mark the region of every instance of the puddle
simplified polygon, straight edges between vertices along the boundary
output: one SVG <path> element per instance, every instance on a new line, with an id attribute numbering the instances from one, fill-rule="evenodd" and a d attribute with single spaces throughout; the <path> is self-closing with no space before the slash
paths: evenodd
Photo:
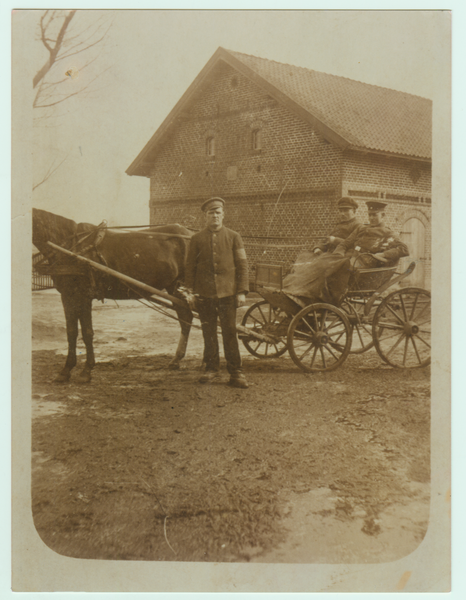
<path id="1" fill-rule="evenodd" d="M 54 401 L 46 401 L 42 398 L 32 397 L 32 419 L 44 416 L 48 416 L 56 414 L 64 413 L 66 411 L 66 407 L 62 404 L 58 402 Z M 39 396 L 37 393 L 35 396 Z"/>
<path id="2" fill-rule="evenodd" d="M 291 494 L 283 524 L 290 532 L 285 542 L 275 549 L 263 555 L 251 558 L 250 562 L 268 563 L 379 563 L 395 561 L 413 552 L 421 542 L 426 531 L 429 517 L 429 484 L 423 484 L 418 497 L 403 505 L 395 504 L 389 507 L 374 518 L 366 513 L 364 509 L 358 509 L 351 520 L 337 518 L 335 510 L 340 502 L 329 488 L 320 488 L 304 494 Z"/>

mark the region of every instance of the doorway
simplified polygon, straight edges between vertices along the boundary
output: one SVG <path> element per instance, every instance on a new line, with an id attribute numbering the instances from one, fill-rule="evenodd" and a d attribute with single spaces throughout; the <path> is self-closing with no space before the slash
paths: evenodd
<path id="1" fill-rule="evenodd" d="M 408 286 L 412 286 L 424 288 L 426 285 L 425 268 L 426 258 L 426 227 L 422 221 L 417 217 L 411 217 L 405 221 L 401 231 L 401 240 L 408 245 L 409 252 L 409 256 L 404 258 L 400 262 L 401 269 L 405 270 L 411 262 L 415 262 L 416 266 L 412 274 L 402 282 L 403 287 Z"/>

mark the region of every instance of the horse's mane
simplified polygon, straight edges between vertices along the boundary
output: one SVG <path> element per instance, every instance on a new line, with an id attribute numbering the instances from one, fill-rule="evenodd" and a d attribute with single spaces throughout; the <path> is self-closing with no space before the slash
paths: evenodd
<path id="1" fill-rule="evenodd" d="M 41 209 L 32 208 L 33 242 L 36 247 L 40 249 L 48 241 L 64 246 L 76 234 L 77 228 L 76 222 L 72 220 Z"/>

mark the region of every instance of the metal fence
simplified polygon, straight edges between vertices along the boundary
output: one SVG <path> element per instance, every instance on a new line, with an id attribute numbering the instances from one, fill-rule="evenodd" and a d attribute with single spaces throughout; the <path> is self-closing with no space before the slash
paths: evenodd
<path id="1" fill-rule="evenodd" d="M 52 279 L 49 275 L 43 275 L 35 270 L 34 266 L 44 258 L 41 253 L 37 253 L 32 255 L 32 291 L 42 290 L 55 288 Z"/>

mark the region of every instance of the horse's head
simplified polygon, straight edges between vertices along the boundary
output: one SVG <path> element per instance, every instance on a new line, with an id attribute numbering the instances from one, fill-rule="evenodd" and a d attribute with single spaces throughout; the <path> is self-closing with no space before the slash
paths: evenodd
<path id="1" fill-rule="evenodd" d="M 77 225 L 75 221 L 40 209 L 32 208 L 32 224 L 33 244 L 45 255 L 49 254 L 51 250 L 47 243 L 49 241 L 61 246 L 69 246 L 77 229 Z"/>

